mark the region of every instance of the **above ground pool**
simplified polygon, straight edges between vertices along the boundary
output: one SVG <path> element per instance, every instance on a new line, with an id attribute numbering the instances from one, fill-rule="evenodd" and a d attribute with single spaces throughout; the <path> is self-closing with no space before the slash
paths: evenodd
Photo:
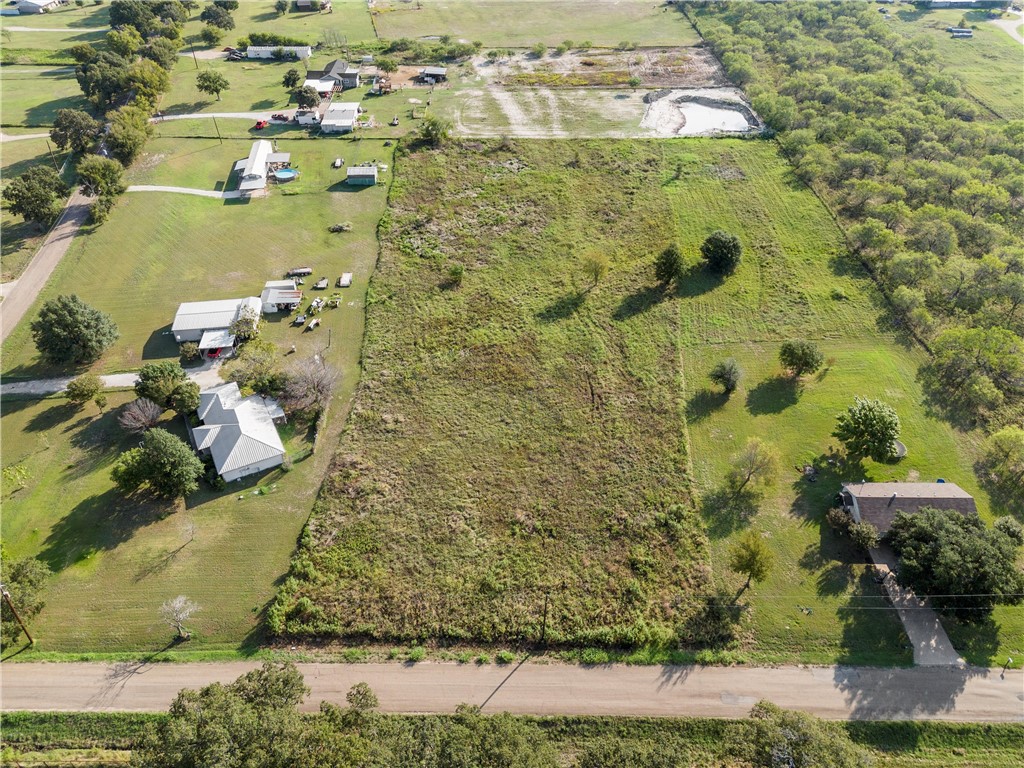
<path id="1" fill-rule="evenodd" d="M 275 179 L 282 182 L 294 180 L 298 175 L 298 171 L 293 169 L 281 169 L 274 172 Z"/>

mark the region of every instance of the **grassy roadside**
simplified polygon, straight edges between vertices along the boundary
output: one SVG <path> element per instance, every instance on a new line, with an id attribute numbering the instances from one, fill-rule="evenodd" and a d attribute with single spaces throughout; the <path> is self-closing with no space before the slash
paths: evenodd
<path id="1" fill-rule="evenodd" d="M 842 725 L 854 741 L 869 750 L 878 765 L 897 768 L 1010 768 L 1017 765 L 1023 741 L 1019 725 L 925 722 L 850 722 Z M 146 728 L 165 718 L 159 714 L 99 713 L 39 713 L 13 712 L 4 714 L 4 737 L 5 759 L 17 758 L 22 765 L 43 764 L 54 766 L 77 764 L 74 760 L 89 756 L 106 764 L 126 763 L 131 749 Z M 681 765 L 714 765 L 730 767 L 736 765 L 728 755 L 728 744 L 741 722 L 736 720 L 579 717 L 523 718 L 537 725 L 570 766 L 574 756 L 590 744 L 611 739 L 618 742 L 624 754 L 657 743 L 670 748 L 684 761 Z M 446 716 L 431 716 L 443 726 Z M 419 719 L 424 716 L 387 716 Z M 108 750 L 100 754 L 89 750 Z"/>

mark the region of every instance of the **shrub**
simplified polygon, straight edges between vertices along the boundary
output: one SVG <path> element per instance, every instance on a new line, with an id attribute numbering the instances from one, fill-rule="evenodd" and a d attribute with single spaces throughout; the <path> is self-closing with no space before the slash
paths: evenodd
<path id="1" fill-rule="evenodd" d="M 855 523 L 849 526 L 849 531 L 851 539 L 856 546 L 865 551 L 877 547 L 879 542 L 879 533 L 876 527 L 870 523 L 864 522 L 860 523 Z"/>
<path id="2" fill-rule="evenodd" d="M 407 660 L 414 663 L 422 661 L 426 658 L 426 649 L 421 646 L 416 646 L 409 650 L 407 656 Z"/>
<path id="3" fill-rule="evenodd" d="M 610 657 L 607 651 L 596 648 L 586 648 L 581 651 L 579 659 L 581 664 L 589 666 L 608 664 L 610 661 Z"/>
<path id="4" fill-rule="evenodd" d="M 823 355 L 814 343 L 804 340 L 791 340 L 785 342 L 781 345 L 779 355 L 780 363 L 796 377 L 818 370 L 824 361 Z"/>
<path id="5" fill-rule="evenodd" d="M 219 28 L 212 25 L 206 25 L 200 33 L 200 38 L 202 42 L 209 46 L 216 46 L 221 42 L 224 36 L 224 31 Z"/>
<path id="6" fill-rule="evenodd" d="M 78 404 L 82 404 L 95 398 L 99 393 L 102 388 L 102 383 L 99 377 L 93 374 L 85 374 L 73 380 L 67 386 L 66 393 L 66 397 L 71 401 Z"/>
<path id="7" fill-rule="evenodd" d="M 700 247 L 701 252 L 711 271 L 717 274 L 728 274 L 734 271 L 742 259 L 742 246 L 737 236 L 718 229 L 707 237 Z"/>
<path id="8" fill-rule="evenodd" d="M 517 658 L 516 654 L 508 650 L 501 650 L 496 655 L 496 660 L 498 664 L 505 665 L 515 662 Z"/>
<path id="9" fill-rule="evenodd" d="M 449 268 L 447 275 L 447 282 L 450 287 L 460 287 L 463 281 L 465 270 L 464 265 L 456 263 Z"/>
<path id="10" fill-rule="evenodd" d="M 709 374 L 709 378 L 714 382 L 722 386 L 725 394 L 729 394 L 736 390 L 741 377 L 742 372 L 737 362 L 734 358 L 729 358 L 718 363 Z"/>
<path id="11" fill-rule="evenodd" d="M 682 278 L 684 271 L 684 266 L 681 253 L 677 245 L 673 243 L 664 250 L 659 255 L 655 263 L 655 277 L 665 288 L 674 281 L 678 283 Z"/>
<path id="12" fill-rule="evenodd" d="M 826 514 L 826 519 L 832 529 L 841 534 L 849 533 L 850 528 L 853 523 L 850 514 L 840 507 L 831 507 Z"/>
<path id="13" fill-rule="evenodd" d="M 198 343 L 194 342 L 186 342 L 180 345 L 180 356 L 186 361 L 193 361 L 197 359 L 201 356 L 201 352 Z"/>

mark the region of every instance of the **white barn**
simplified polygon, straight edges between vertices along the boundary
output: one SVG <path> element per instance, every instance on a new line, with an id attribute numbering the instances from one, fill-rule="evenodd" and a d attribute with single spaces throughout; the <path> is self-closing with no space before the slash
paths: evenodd
<path id="1" fill-rule="evenodd" d="M 260 298 L 262 310 L 266 315 L 282 311 L 290 311 L 298 307 L 302 300 L 303 295 L 302 291 L 297 289 L 296 281 L 293 279 L 273 280 L 266 282 Z"/>
<path id="2" fill-rule="evenodd" d="M 197 414 L 203 425 L 190 430 L 197 451 L 212 458 L 218 474 L 228 482 L 282 465 L 285 451 L 273 420 L 284 416 L 278 405 L 257 395 L 243 398 L 236 383 L 230 382 L 200 393 L 200 403 Z"/>
<path id="3" fill-rule="evenodd" d="M 266 188 L 269 166 L 273 164 L 282 164 L 286 165 L 290 163 L 290 153 L 275 153 L 269 140 L 258 140 L 253 143 L 248 158 L 237 161 L 233 169 L 239 173 L 239 182 L 238 189 L 244 196 Z"/>
<path id="4" fill-rule="evenodd" d="M 249 45 L 246 50 L 246 57 L 252 59 L 273 59 L 278 52 L 283 52 L 284 58 L 303 59 L 309 59 L 312 54 L 312 46 L 253 46 Z"/>
<path id="5" fill-rule="evenodd" d="M 201 352 L 234 346 L 235 338 L 229 331 L 232 324 L 248 309 L 255 313 L 254 317 L 259 317 L 262 306 L 259 296 L 246 298 L 182 303 L 179 307 L 172 325 L 172 332 L 176 342 L 198 342 Z"/>

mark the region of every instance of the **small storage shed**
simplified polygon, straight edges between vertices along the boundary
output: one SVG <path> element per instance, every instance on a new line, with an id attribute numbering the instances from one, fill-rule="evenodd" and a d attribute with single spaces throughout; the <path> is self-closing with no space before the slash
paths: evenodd
<path id="1" fill-rule="evenodd" d="M 447 67 L 430 66 L 422 69 L 419 74 L 419 78 L 427 83 L 441 82 L 447 79 Z"/>
<path id="2" fill-rule="evenodd" d="M 270 314 L 282 311 L 292 311 L 302 302 L 303 292 L 297 289 L 295 280 L 274 280 L 266 282 L 260 298 L 262 305 L 263 314 Z"/>
<path id="3" fill-rule="evenodd" d="M 376 166 L 350 166 L 347 170 L 346 184 L 355 185 L 364 185 L 368 186 L 377 184 L 378 178 L 378 170 Z"/>

